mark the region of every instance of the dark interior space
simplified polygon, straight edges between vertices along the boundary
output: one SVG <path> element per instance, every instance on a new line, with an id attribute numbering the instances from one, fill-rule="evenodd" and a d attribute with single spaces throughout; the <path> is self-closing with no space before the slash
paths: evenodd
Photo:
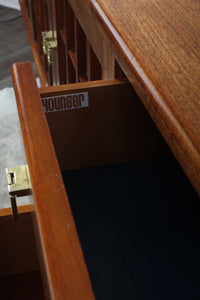
<path id="1" fill-rule="evenodd" d="M 95 293 L 97 299 L 193 299 L 200 298 L 199 275 L 200 260 L 199 256 L 200 246 L 199 235 L 200 231 L 199 216 L 199 200 L 195 192 L 174 158 L 168 157 L 166 158 L 152 159 L 119 164 L 95 167 L 63 172 L 63 176 L 84 254 Z"/>

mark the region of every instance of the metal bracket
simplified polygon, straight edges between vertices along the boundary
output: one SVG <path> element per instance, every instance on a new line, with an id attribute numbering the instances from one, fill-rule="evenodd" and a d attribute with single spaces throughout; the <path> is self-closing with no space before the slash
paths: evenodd
<path id="1" fill-rule="evenodd" d="M 43 32 L 42 33 L 43 50 L 44 55 L 47 55 L 48 64 L 51 65 L 52 61 L 51 60 L 51 53 L 52 49 L 58 48 L 57 47 L 57 36 L 56 31 L 45 31 Z"/>
<path id="2" fill-rule="evenodd" d="M 53 31 L 45 31 L 43 32 L 42 33 L 43 50 L 43 52 L 46 56 L 47 55 L 46 42 L 48 40 L 52 40 L 53 38 Z"/>
<path id="3" fill-rule="evenodd" d="M 32 188 L 30 179 L 29 170 L 27 165 L 23 165 L 21 166 L 9 168 L 6 168 L 8 187 L 9 194 L 10 196 L 11 204 L 12 208 L 13 218 L 16 221 L 18 218 L 17 208 L 16 201 L 16 197 L 20 197 L 24 196 L 31 195 Z"/>

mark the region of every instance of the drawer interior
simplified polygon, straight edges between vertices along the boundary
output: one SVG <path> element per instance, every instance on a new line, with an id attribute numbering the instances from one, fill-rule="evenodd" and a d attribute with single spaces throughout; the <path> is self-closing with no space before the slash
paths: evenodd
<path id="1" fill-rule="evenodd" d="M 19 219 L 16 223 L 12 220 L 11 208 L 1 209 L 0 213 L 0 277 L 1 299 L 18 299 L 22 300 L 29 299 L 36 299 L 40 300 L 44 299 L 44 293 L 40 269 L 34 235 L 32 220 L 33 206 L 31 205 L 18 206 Z"/>
<path id="2" fill-rule="evenodd" d="M 174 158 L 169 156 L 168 157 L 148 159 L 138 161 L 66 171 L 62 173 L 72 209 L 80 240 L 95 293 L 97 299 L 175 299 L 179 298 L 184 299 L 200 297 L 199 278 L 200 257 L 199 259 L 200 244 L 199 235 L 200 231 L 199 208 L 199 201 L 198 197 Z"/>
<path id="3" fill-rule="evenodd" d="M 50 111 L 46 116 L 55 150 L 62 173 L 82 247 L 97 299 L 108 299 L 159 298 L 172 299 L 177 292 L 183 297 L 190 295 L 199 296 L 198 279 L 198 271 L 199 261 L 198 256 L 199 244 L 198 240 L 199 224 L 197 215 L 198 209 L 198 198 L 190 184 L 134 91 L 126 80 L 112 80 L 87 83 L 72 84 L 67 86 L 51 87 L 39 89 L 41 97 L 36 105 L 31 100 L 26 103 L 27 122 L 35 120 L 30 114 L 29 106 L 42 109 L 41 102 L 45 106 L 49 100 Z M 67 98 L 82 93 L 88 93 L 89 105 L 83 108 L 57 109 L 58 97 Z M 40 139 L 40 149 L 34 144 L 34 157 L 41 161 L 40 170 L 46 177 L 43 160 L 38 158 L 38 151 L 46 155 L 49 146 Z M 60 229 L 60 213 L 58 204 L 52 201 L 47 209 L 49 215 L 55 217 L 56 225 Z M 34 129 L 31 122 L 26 129 L 33 134 Z M 57 238 L 57 231 L 53 230 L 55 240 L 57 245 L 61 245 Z M 66 210 L 66 204 L 56 197 L 62 208 Z M 39 176 L 46 188 L 46 178 Z M 55 184 L 57 194 L 62 190 Z M 27 92 L 21 97 L 26 99 Z M 40 124 L 40 133 L 44 124 Z M 46 130 L 41 136 L 46 136 Z M 43 117 L 42 111 L 38 116 Z M 62 221 L 66 218 L 63 214 Z M 65 221 L 61 224 L 66 225 Z"/>
<path id="4" fill-rule="evenodd" d="M 114 84 L 110 82 L 108 86 L 102 81 L 100 87 L 92 88 L 85 87 L 89 94 L 90 107 L 86 109 L 52 113 L 46 114 L 47 119 L 56 151 L 80 240 L 95 293 L 97 299 L 176 299 L 180 297 L 187 300 L 190 295 L 195 297 L 200 296 L 198 269 L 200 265 L 199 253 L 200 247 L 199 235 L 200 227 L 198 215 L 199 205 L 198 197 L 176 160 L 170 151 L 132 88 L 126 83 Z"/>

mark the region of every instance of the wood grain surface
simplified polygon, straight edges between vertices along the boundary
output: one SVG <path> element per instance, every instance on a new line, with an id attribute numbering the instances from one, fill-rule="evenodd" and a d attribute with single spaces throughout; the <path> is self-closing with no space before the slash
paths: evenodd
<path id="1" fill-rule="evenodd" d="M 104 25 L 104 21 L 102 20 L 99 21 L 97 17 L 97 13 L 90 0 L 84 1 L 86 0 L 68 0 L 69 5 L 71 6 L 73 11 L 81 26 L 85 34 L 101 65 L 102 76 L 101 79 L 113 79 L 115 76 L 115 72 L 114 68 L 115 64 L 113 48 L 112 41 L 109 40 L 107 29 L 105 31 Z"/>
<path id="2" fill-rule="evenodd" d="M 29 213 L 34 211 L 34 205 L 32 204 L 29 204 L 25 205 L 19 205 L 18 208 L 18 213 L 20 214 L 25 213 Z M 4 208 L 0 209 L 0 217 L 9 216 L 13 215 L 12 214 L 12 208 L 10 207 L 6 207 L 8 208 Z"/>
<path id="3" fill-rule="evenodd" d="M 180 163 L 200 195 L 200 58 L 199 54 L 200 46 L 200 2 L 197 0 L 185 0 L 181 1 L 169 0 L 138 0 L 134 1 L 130 0 L 125 1 L 115 0 L 90 0 L 90 5 L 95 12 L 98 19 L 107 32 L 114 46 L 113 50 L 125 73 L 134 87 Z M 72 4 L 76 2 L 75 0 L 70 0 Z"/>
<path id="4" fill-rule="evenodd" d="M 179 162 L 200 196 L 200 119 L 199 115 L 200 107 L 200 86 L 199 82 L 200 74 L 200 60 L 199 56 L 200 42 L 200 2 L 196 0 L 134 0 L 121 1 L 117 0 L 67 0 L 80 24 L 102 67 L 102 79 L 112 79 L 115 75 L 114 68 L 116 60 L 131 83 Z M 55 6 L 55 0 L 50 2 Z"/>
<path id="5" fill-rule="evenodd" d="M 76 229 L 60 172 L 48 127 L 42 107 L 39 93 L 30 63 L 19 63 L 13 65 L 12 69 L 14 85 L 22 131 L 32 184 L 36 216 L 40 240 L 40 244 L 46 277 L 45 279 L 48 284 L 48 293 L 51 299 L 94 299 L 93 293 L 90 281 L 77 234 Z"/>

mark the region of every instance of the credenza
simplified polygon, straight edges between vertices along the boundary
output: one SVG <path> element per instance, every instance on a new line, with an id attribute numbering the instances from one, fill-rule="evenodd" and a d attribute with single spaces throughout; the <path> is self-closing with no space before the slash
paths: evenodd
<path id="1" fill-rule="evenodd" d="M 153 0 L 149 1 L 87 0 L 21 0 L 20 4 L 42 86 L 38 88 L 30 62 L 15 63 L 12 68 L 13 80 L 30 180 L 33 205 L 18 207 L 18 221 L 13 223 L 9 209 L 1 210 L 2 231 L 5 235 L 1 258 L 5 257 L 1 276 L 6 287 L 11 279 L 15 299 L 54 299 L 156 299 L 186 299 L 200 296 L 198 268 L 200 264 L 198 253 L 200 246 L 199 235 L 200 229 L 198 216 L 200 188 L 200 60 L 199 56 L 200 42 L 200 5 L 198 1 Z M 15 285 L 27 281 L 27 287 L 19 297 Z M 28 298 L 26 293 L 30 286 L 33 290 Z M 8 251 L 11 244 L 14 251 Z"/>

